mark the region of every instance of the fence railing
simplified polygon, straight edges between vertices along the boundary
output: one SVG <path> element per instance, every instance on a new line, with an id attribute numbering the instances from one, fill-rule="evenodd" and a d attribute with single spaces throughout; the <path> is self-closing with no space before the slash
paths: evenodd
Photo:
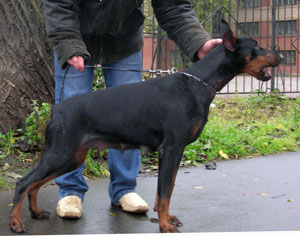
<path id="1" fill-rule="evenodd" d="M 299 56 L 300 50 L 299 35 L 300 17 L 300 9 L 299 0 L 191 0 L 194 9 L 200 21 L 204 27 L 210 34 L 212 38 L 220 37 L 220 18 L 226 19 L 237 36 L 253 37 L 262 47 L 279 51 L 285 58 L 281 65 L 271 71 L 273 79 L 267 82 L 263 83 L 248 75 L 240 75 L 233 79 L 221 92 L 222 94 L 243 93 L 251 93 L 257 90 L 266 91 L 272 91 L 277 90 L 283 93 L 300 93 L 300 60 Z M 163 69 L 174 67 L 178 68 L 179 70 L 189 66 L 191 62 L 182 54 L 173 42 L 169 40 L 167 36 L 157 25 L 153 19 L 152 24 L 152 30 L 145 37 L 144 62 L 144 67 L 148 67 Z M 151 57 L 147 64 L 145 57 Z"/>

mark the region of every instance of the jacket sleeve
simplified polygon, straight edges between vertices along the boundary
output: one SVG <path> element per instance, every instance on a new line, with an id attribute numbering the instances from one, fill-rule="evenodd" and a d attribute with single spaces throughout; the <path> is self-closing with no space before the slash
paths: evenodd
<path id="1" fill-rule="evenodd" d="M 68 59 L 75 55 L 81 55 L 86 59 L 90 57 L 90 55 L 82 39 L 80 31 L 79 12 L 79 8 L 80 0 L 44 0 L 44 11 L 46 22 L 46 30 L 49 38 L 52 44 L 58 58 L 60 65 L 63 69 L 66 67 Z"/>
<path id="2" fill-rule="evenodd" d="M 210 40 L 210 36 L 204 29 L 201 25 L 193 9 L 189 0 L 152 0 L 152 5 L 154 9 L 155 14 L 159 24 L 168 34 L 169 38 L 173 40 L 188 57 L 193 61 L 198 60 L 197 53 L 199 49 L 206 41 Z"/>

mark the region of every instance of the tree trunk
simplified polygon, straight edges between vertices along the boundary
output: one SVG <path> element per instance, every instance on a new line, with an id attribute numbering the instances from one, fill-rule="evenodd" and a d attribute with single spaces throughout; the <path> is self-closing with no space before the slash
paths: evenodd
<path id="1" fill-rule="evenodd" d="M 24 127 L 24 122 L 31 110 L 30 104 L 33 99 L 43 102 L 52 103 L 54 94 L 53 67 L 52 54 L 46 35 L 44 27 L 44 20 L 41 0 L 1 0 L 0 3 L 0 100 L 0 132 L 6 132 L 9 127 L 16 128 Z"/>

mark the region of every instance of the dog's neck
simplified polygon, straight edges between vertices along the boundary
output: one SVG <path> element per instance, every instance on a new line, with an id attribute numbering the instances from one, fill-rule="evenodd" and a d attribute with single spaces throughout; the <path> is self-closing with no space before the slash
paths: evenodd
<path id="1" fill-rule="evenodd" d="M 234 63 L 234 58 L 230 58 L 226 53 L 224 46 L 220 45 L 212 51 L 207 56 L 200 60 L 196 62 L 193 66 L 185 71 L 189 73 L 200 78 L 207 83 L 215 88 L 216 91 L 219 91 L 235 77 L 239 73 L 239 69 L 236 63 Z"/>

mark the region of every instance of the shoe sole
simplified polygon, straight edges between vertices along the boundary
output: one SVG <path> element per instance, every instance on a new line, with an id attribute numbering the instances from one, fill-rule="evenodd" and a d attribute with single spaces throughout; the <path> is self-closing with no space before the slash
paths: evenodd
<path id="1" fill-rule="evenodd" d="M 129 209 L 123 208 L 122 209 L 123 211 L 131 213 L 145 213 L 149 211 L 149 208 L 147 207 L 142 207 L 138 209 L 127 208 Z"/>
<path id="2" fill-rule="evenodd" d="M 79 215 L 75 213 L 75 214 L 71 212 L 63 214 L 57 213 L 58 216 L 62 218 L 66 218 L 71 219 L 69 218 L 74 219 L 78 219 L 82 216 L 80 215 Z"/>

